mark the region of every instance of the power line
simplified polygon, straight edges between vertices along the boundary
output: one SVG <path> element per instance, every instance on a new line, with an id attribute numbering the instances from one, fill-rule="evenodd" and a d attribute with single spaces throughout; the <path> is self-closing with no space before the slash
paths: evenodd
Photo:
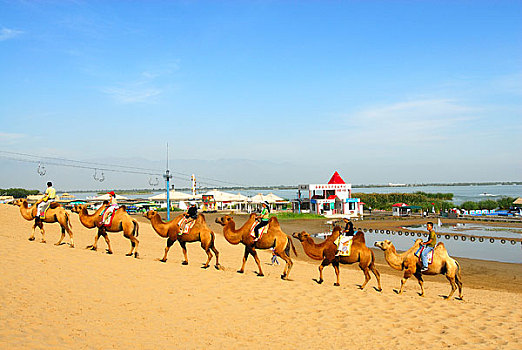
<path id="1" fill-rule="evenodd" d="M 140 167 L 119 165 L 85 161 L 57 157 L 41 156 L 19 152 L 4 151 L 0 149 L 0 157 L 11 160 L 39 164 L 44 163 L 44 164 L 68 167 L 82 169 L 86 169 L 120 173 L 137 174 L 152 176 L 162 176 L 162 171 L 156 169 L 152 169 Z M 211 186 L 216 186 L 216 184 L 224 184 L 245 187 L 248 185 L 225 181 L 202 176 L 197 179 L 204 179 L 198 183 Z M 191 174 L 175 171 L 170 172 L 185 177 L 176 176 L 172 176 L 179 180 L 190 182 L 187 178 L 190 178 Z M 30 159 L 21 158 L 20 156 L 30 158 Z"/>

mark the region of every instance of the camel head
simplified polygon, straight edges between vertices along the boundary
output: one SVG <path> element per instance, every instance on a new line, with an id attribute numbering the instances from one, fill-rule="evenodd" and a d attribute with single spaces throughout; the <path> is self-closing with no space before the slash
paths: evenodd
<path id="1" fill-rule="evenodd" d="M 216 218 L 215 222 L 223 226 L 224 226 L 229 223 L 229 222 L 233 220 L 232 216 L 226 215 L 220 218 Z"/>
<path id="2" fill-rule="evenodd" d="M 302 242 L 308 239 L 311 236 L 305 231 L 301 231 L 303 232 L 294 232 L 291 236 L 297 239 Z"/>
<path id="3" fill-rule="evenodd" d="M 76 204 L 72 207 L 71 212 L 76 213 L 80 213 L 81 210 L 85 207 L 87 206 L 84 204 Z"/>
<path id="4" fill-rule="evenodd" d="M 150 220 L 157 214 L 157 212 L 153 210 L 151 210 L 147 211 L 147 212 L 143 214 L 143 216 Z"/>
<path id="5" fill-rule="evenodd" d="M 27 204 L 27 200 L 23 198 L 18 198 L 20 199 L 17 199 L 13 201 L 13 205 L 19 206 L 19 207 L 23 205 L 28 206 Z"/>
<path id="6" fill-rule="evenodd" d="M 374 247 L 375 246 L 379 248 L 384 251 L 388 250 L 389 248 L 393 247 L 393 243 L 389 240 L 385 240 L 383 241 L 379 241 L 374 243 Z"/>

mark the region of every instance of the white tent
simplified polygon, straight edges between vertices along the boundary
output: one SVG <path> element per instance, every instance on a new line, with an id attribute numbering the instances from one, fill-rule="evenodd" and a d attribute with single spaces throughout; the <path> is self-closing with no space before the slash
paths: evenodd
<path id="1" fill-rule="evenodd" d="M 171 190 L 169 194 L 169 199 L 172 201 L 179 201 L 188 200 L 196 197 L 193 195 L 173 190 Z M 148 200 L 156 201 L 160 201 L 168 199 L 165 197 L 167 197 L 165 192 L 164 192 L 157 195 L 150 197 L 148 197 Z"/>
<path id="2" fill-rule="evenodd" d="M 97 201 L 109 200 L 110 198 L 109 194 L 105 194 L 100 196 L 89 198 L 87 199 Z M 120 195 L 116 194 L 115 198 L 117 199 L 115 200 L 127 200 L 130 198 Z"/>
<path id="3" fill-rule="evenodd" d="M 266 200 L 270 203 L 279 202 L 286 202 L 286 200 L 272 193 L 269 193 L 269 194 L 265 196 Z"/>
<path id="4" fill-rule="evenodd" d="M 203 194 L 203 195 L 208 196 L 212 195 L 214 199 L 214 201 L 219 202 L 226 202 L 235 201 L 235 199 L 236 195 L 230 193 L 219 191 L 216 189 L 214 189 Z"/>
<path id="5" fill-rule="evenodd" d="M 258 193 L 258 194 L 250 198 L 250 201 L 253 203 L 262 203 L 265 201 L 269 202 L 270 203 L 275 203 L 275 200 L 270 201 L 270 198 L 267 196 L 260 193 Z"/>
<path id="6" fill-rule="evenodd" d="M 238 192 L 237 194 L 232 194 L 231 197 L 231 201 L 238 202 L 246 202 L 250 199 L 247 196 L 243 195 L 242 194 Z"/>

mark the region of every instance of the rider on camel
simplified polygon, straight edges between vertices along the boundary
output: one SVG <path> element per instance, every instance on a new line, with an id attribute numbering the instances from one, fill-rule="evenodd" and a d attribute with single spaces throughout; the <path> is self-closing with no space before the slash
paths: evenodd
<path id="1" fill-rule="evenodd" d="M 421 246 L 419 250 L 424 246 L 424 248 L 421 253 L 422 266 L 421 271 L 422 272 L 428 270 L 428 254 L 435 248 L 436 244 L 437 237 L 435 232 L 433 229 L 433 222 L 427 222 L 427 228 L 429 235 L 428 240 L 425 242 L 421 242 Z"/>
<path id="2" fill-rule="evenodd" d="M 108 224 L 108 220 L 114 212 L 116 210 L 120 207 L 119 206 L 116 199 L 116 195 L 114 191 L 111 191 L 106 194 L 109 194 L 108 207 L 104 210 L 102 214 L 103 216 L 101 221 L 99 224 L 100 228 L 103 224 Z"/>
<path id="3" fill-rule="evenodd" d="M 52 182 L 47 182 L 47 188 L 44 194 L 44 196 L 37 204 L 37 214 L 38 216 L 43 218 L 45 214 L 46 209 L 50 206 L 51 203 L 55 201 L 56 197 L 56 191 L 52 186 Z"/>
<path id="4" fill-rule="evenodd" d="M 259 238 L 259 229 L 260 229 L 265 226 L 268 225 L 270 212 L 269 205 L 270 204 L 266 201 L 262 202 L 263 207 L 262 212 L 261 211 L 260 215 L 256 215 L 256 219 L 261 221 L 256 226 L 254 229 L 255 235 L 255 239 L 253 240 L 257 241 Z"/>

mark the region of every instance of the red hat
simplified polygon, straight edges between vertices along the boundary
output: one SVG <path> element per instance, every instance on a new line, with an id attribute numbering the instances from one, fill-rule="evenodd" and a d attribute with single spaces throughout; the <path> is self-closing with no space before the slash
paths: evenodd
<path id="1" fill-rule="evenodd" d="M 116 196 L 114 191 L 110 191 L 110 192 L 107 193 L 111 195 L 114 197 Z"/>

